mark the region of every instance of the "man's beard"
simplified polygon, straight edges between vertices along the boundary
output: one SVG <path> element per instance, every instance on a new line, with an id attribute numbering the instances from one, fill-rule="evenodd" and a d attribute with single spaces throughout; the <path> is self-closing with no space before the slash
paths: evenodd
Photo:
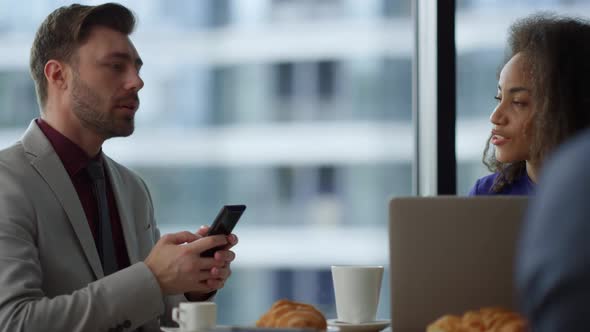
<path id="1" fill-rule="evenodd" d="M 99 96 L 90 89 L 79 77 L 78 73 L 74 73 L 73 80 L 73 88 L 72 92 L 73 106 L 73 111 L 76 116 L 84 127 L 92 131 L 106 139 L 114 137 L 123 137 L 131 135 L 134 130 L 134 117 L 121 118 L 117 123 L 116 115 L 106 111 L 101 113 L 100 108 L 106 106 Z M 138 99 L 136 94 L 126 99 L 133 98 Z"/>

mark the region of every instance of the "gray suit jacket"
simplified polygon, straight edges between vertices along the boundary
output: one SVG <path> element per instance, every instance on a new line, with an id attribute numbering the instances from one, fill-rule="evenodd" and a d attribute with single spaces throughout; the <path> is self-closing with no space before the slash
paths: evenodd
<path id="1" fill-rule="evenodd" d="M 155 278 L 143 261 L 160 236 L 155 223 L 152 201 L 145 183 L 134 173 L 105 156 L 106 169 L 113 187 L 131 266 L 105 277 L 85 214 L 74 187 L 60 159 L 43 133 L 33 121 L 19 142 L 0 152 L 0 331 L 127 331 L 140 328 L 144 331 L 159 331 L 159 316 L 170 313 L 170 308 L 186 298 L 182 296 L 164 297 Z"/>

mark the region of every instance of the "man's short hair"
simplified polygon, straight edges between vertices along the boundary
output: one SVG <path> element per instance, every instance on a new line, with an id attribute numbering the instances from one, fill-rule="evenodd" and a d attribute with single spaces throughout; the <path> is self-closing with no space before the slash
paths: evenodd
<path id="1" fill-rule="evenodd" d="M 77 4 L 61 7 L 52 12 L 44 21 L 37 31 L 30 53 L 30 71 L 35 84 L 39 105 L 43 111 L 47 98 L 47 82 L 44 72 L 44 68 L 47 62 L 52 59 L 70 63 L 75 52 L 86 40 L 92 28 L 96 26 L 107 27 L 127 35 L 133 32 L 135 25 L 135 16 L 128 8 L 116 3 L 107 3 L 96 6 L 88 6 Z"/>

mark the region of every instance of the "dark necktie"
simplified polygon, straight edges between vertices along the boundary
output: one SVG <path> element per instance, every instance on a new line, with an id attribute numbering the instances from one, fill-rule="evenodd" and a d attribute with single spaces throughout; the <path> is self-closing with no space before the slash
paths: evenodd
<path id="1" fill-rule="evenodd" d="M 115 272 L 118 270 L 117 260 L 112 233 L 107 197 L 106 188 L 105 176 L 102 164 L 100 161 L 90 161 L 87 167 L 88 173 L 92 181 L 94 194 L 97 201 L 98 212 L 97 243 L 98 252 L 102 263 L 104 274 L 106 276 Z"/>

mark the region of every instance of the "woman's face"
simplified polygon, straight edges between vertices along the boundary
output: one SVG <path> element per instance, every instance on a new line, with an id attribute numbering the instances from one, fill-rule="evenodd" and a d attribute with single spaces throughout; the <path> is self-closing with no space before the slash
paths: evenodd
<path id="1" fill-rule="evenodd" d="M 530 72 L 527 67 L 524 56 L 518 52 L 503 68 L 500 75 L 496 97 L 498 104 L 491 115 L 492 131 L 491 142 L 495 147 L 495 158 L 502 163 L 511 163 L 529 159 L 532 136 L 532 118 L 536 107 L 533 102 L 531 87 Z"/>

